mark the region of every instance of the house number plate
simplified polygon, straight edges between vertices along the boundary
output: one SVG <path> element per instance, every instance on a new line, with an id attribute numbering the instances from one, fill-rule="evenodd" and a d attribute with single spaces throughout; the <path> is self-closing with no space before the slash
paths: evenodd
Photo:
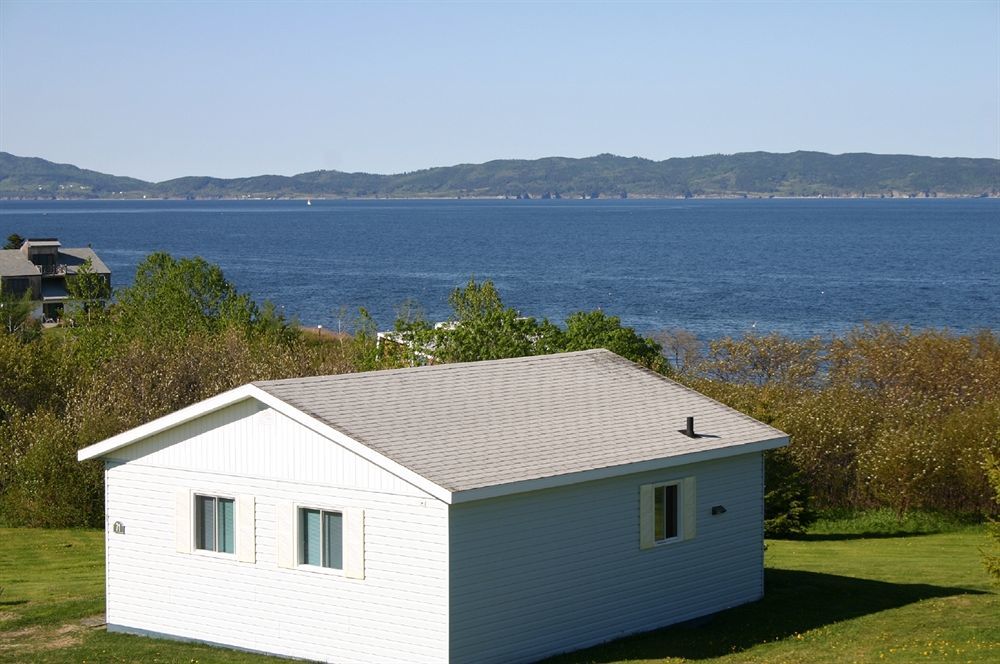
<path id="1" fill-rule="evenodd" d="M 119 521 L 115 521 L 112 527 L 114 533 L 119 534 L 125 534 L 125 527 L 123 523 Z"/>

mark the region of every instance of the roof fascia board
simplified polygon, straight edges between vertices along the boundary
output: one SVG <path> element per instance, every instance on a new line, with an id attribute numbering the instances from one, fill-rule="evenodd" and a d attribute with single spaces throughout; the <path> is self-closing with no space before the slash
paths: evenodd
<path id="1" fill-rule="evenodd" d="M 251 390 L 251 396 L 302 425 L 329 439 L 361 457 L 373 463 L 449 505 L 452 501 L 453 493 L 433 482 L 354 439 L 254 385 L 247 385 Z"/>
<path id="2" fill-rule="evenodd" d="M 79 450 L 77 455 L 79 462 L 100 457 L 164 431 L 241 401 L 252 398 L 340 445 L 442 501 L 446 503 L 451 503 L 451 492 L 318 420 L 252 384 L 247 384 L 197 403 L 107 439 L 101 442 Z"/>
<path id="3" fill-rule="evenodd" d="M 77 452 L 78 461 L 84 461 L 99 457 L 144 439 L 161 432 L 254 396 L 249 389 L 250 385 L 244 385 L 191 405 L 82 449 Z"/>
<path id="4" fill-rule="evenodd" d="M 782 447 L 788 444 L 789 438 L 785 436 L 750 443 L 689 453 L 681 455 L 548 477 L 459 491 L 452 493 L 452 503 L 456 504 L 545 489 L 555 488 L 590 481 L 618 477 L 631 474 L 709 461 Z"/>

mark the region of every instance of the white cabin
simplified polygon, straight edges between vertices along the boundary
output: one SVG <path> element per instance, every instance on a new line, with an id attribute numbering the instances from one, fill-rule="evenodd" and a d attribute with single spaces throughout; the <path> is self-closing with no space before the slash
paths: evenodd
<path id="1" fill-rule="evenodd" d="M 102 458 L 106 464 L 107 616 L 108 630 L 194 640 L 285 656 L 341 663 L 526 662 L 724 610 L 763 596 L 763 451 L 787 444 L 787 435 L 607 351 L 598 351 L 254 383 L 211 398 L 80 451 L 80 460 Z M 685 424 L 694 417 L 693 437 Z"/>

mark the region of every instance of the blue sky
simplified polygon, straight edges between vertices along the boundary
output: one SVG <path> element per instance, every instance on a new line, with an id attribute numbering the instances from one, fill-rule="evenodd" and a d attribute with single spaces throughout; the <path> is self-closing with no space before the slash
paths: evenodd
<path id="1" fill-rule="evenodd" d="M 678 3 L 448 3 L 25 2 L 2 0 L 0 4 L 0 150 L 153 181 L 191 174 L 230 177 L 268 173 L 290 174 L 322 168 L 386 173 L 499 158 L 580 157 L 606 152 L 654 159 L 751 150 L 904 153 L 944 156 L 1000 157 L 1000 2 Z"/>

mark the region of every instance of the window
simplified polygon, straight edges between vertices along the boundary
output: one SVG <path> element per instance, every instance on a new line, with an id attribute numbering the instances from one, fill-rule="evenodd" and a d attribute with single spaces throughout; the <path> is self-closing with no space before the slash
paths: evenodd
<path id="1" fill-rule="evenodd" d="M 316 509 L 299 508 L 299 563 L 335 569 L 343 569 L 343 513 Z"/>
<path id="2" fill-rule="evenodd" d="M 684 478 L 640 486 L 639 516 L 640 548 L 647 549 L 695 538 L 697 523 L 697 502 L 695 477 Z"/>
<path id="3" fill-rule="evenodd" d="M 195 549 L 232 554 L 235 550 L 234 515 L 234 499 L 210 496 L 195 495 Z"/>
<path id="4" fill-rule="evenodd" d="M 654 486 L 654 541 L 661 542 L 678 537 L 678 485 L 676 484 Z"/>
<path id="5" fill-rule="evenodd" d="M 363 580 L 365 576 L 365 512 L 362 508 L 331 506 L 326 509 L 288 501 L 279 501 L 276 506 L 276 560 L 278 568 L 297 569 L 303 572 L 326 574 L 347 579 Z"/>

